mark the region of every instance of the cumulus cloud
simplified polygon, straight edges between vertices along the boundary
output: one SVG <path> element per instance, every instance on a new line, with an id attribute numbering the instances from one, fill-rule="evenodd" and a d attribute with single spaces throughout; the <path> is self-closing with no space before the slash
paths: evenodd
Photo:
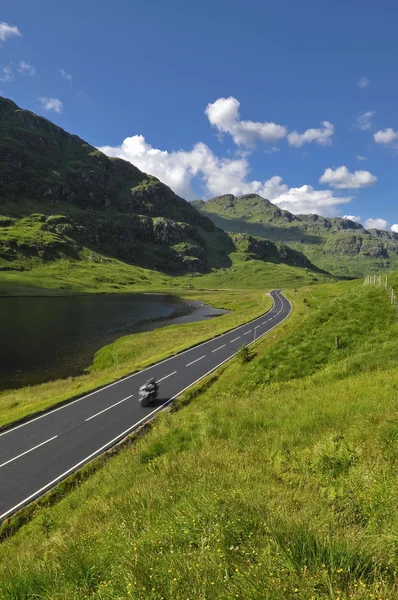
<path id="1" fill-rule="evenodd" d="M 320 177 L 319 182 L 328 184 L 335 188 L 342 189 L 358 189 L 372 184 L 377 181 L 377 177 L 373 175 L 368 171 L 359 170 L 351 173 L 346 166 L 341 166 L 334 170 L 331 168 L 327 168 L 322 176 Z"/>
<path id="2" fill-rule="evenodd" d="M 27 63 L 24 61 L 20 61 L 18 69 L 18 72 L 22 74 L 26 74 L 30 76 L 34 76 L 36 74 L 36 70 L 34 66 L 34 65 Z"/>
<path id="3" fill-rule="evenodd" d="M 0 22 L 0 41 L 4 41 L 3 42 L 12 37 L 16 37 L 21 36 L 21 34 L 17 26 L 10 26 L 8 23 L 4 22 Z"/>
<path id="4" fill-rule="evenodd" d="M 373 136 L 376 143 L 386 145 L 392 144 L 398 140 L 398 131 L 394 131 L 391 127 L 386 129 L 377 131 Z"/>
<path id="5" fill-rule="evenodd" d="M 71 85 L 73 80 L 72 75 L 68 73 L 63 69 L 59 69 L 59 72 L 63 78 L 67 80 Z"/>
<path id="6" fill-rule="evenodd" d="M 357 80 L 357 86 L 359 89 L 363 89 L 369 87 L 370 83 L 370 81 L 369 79 L 365 77 L 362 77 Z"/>
<path id="7" fill-rule="evenodd" d="M 359 223 L 361 222 L 361 217 L 359 216 L 348 215 L 344 215 L 343 218 L 354 222 Z"/>
<path id="8" fill-rule="evenodd" d="M 367 229 L 372 229 L 387 230 L 388 228 L 388 224 L 387 220 L 380 218 L 370 218 L 365 221 L 364 226 Z"/>
<path id="9" fill-rule="evenodd" d="M 40 97 L 39 100 L 43 107 L 45 111 L 52 111 L 57 113 L 61 113 L 63 106 L 63 105 L 62 101 L 56 98 L 46 97 Z"/>
<path id="10" fill-rule="evenodd" d="M 12 70 L 11 66 L 3 66 L 0 71 L 2 74 L 0 77 L 0 81 L 7 82 L 14 80 L 14 74 Z"/>
<path id="11" fill-rule="evenodd" d="M 250 166 L 246 155 L 235 158 L 221 158 L 215 155 L 207 145 L 198 142 L 190 151 L 169 152 L 154 148 L 140 134 L 127 138 L 117 147 L 106 146 L 98 148 L 109 156 L 122 158 L 129 161 L 143 171 L 154 175 L 173 189 L 178 194 L 188 199 L 193 199 L 197 196 L 192 187 L 192 181 L 196 176 L 201 179 L 207 197 L 230 193 L 236 195 L 256 193 L 270 200 L 281 207 L 295 213 L 320 213 L 326 215 L 334 215 L 338 212 L 337 207 L 350 201 L 351 197 L 336 197 L 331 190 L 316 190 L 308 185 L 289 189 L 280 176 L 274 176 L 265 181 L 249 180 Z"/>
<path id="12" fill-rule="evenodd" d="M 397 233 L 398 233 L 398 224 L 393 224 L 390 229 L 391 229 L 392 232 Z"/>
<path id="13" fill-rule="evenodd" d="M 368 111 L 358 116 L 355 121 L 355 127 L 363 132 L 372 128 L 372 118 L 376 115 L 375 111 Z"/>
<path id="14" fill-rule="evenodd" d="M 231 135 L 235 143 L 239 146 L 253 147 L 257 141 L 265 143 L 273 143 L 286 136 L 287 132 L 286 127 L 270 122 L 262 122 L 246 121 L 240 120 L 240 115 L 239 111 L 240 103 L 236 98 L 232 97 L 220 98 L 213 103 L 209 103 L 205 110 L 205 113 L 211 125 L 217 129 L 220 134 L 226 133 Z"/>
<path id="15" fill-rule="evenodd" d="M 304 133 L 300 134 L 296 131 L 291 132 L 288 136 L 288 141 L 291 146 L 300 147 L 304 144 L 313 142 L 323 146 L 331 145 L 331 138 L 334 133 L 334 127 L 331 123 L 327 121 L 322 121 L 323 128 L 316 129 L 314 128 L 306 130 Z"/>
<path id="16" fill-rule="evenodd" d="M 358 161 L 366 161 L 367 159 L 367 157 L 359 155 L 357 155 L 356 158 Z"/>

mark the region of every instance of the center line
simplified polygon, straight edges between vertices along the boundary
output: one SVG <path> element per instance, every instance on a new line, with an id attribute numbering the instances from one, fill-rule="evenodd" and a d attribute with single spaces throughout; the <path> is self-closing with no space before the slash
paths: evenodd
<path id="1" fill-rule="evenodd" d="M 186 367 L 187 367 L 195 363 L 204 358 L 205 358 L 205 355 L 203 355 L 203 356 L 187 364 Z"/>
<path id="2" fill-rule="evenodd" d="M 232 343 L 237 340 L 240 339 L 241 336 L 238 336 L 238 337 L 230 341 L 230 343 Z"/>
<path id="3" fill-rule="evenodd" d="M 175 371 L 166 376 L 161 379 L 158 380 L 158 384 L 159 383 L 169 377 L 177 373 L 177 371 Z"/>
<path id="4" fill-rule="evenodd" d="M 244 335 L 250 334 L 249 333 L 253 330 L 250 330 L 246 332 L 245 331 Z"/>
<path id="5" fill-rule="evenodd" d="M 221 349 L 227 345 L 225 344 L 221 346 L 212 351 L 212 353 L 213 353 Z"/>
<path id="6" fill-rule="evenodd" d="M 14 461 L 27 454 L 40 447 L 57 438 L 59 436 L 57 435 L 49 439 L 24 452 L 17 456 L 1 464 L 0 463 L 0 468 L 1 468 Z"/>
<path id="7" fill-rule="evenodd" d="M 262 325 L 263 325 L 269 321 L 267 320 L 263 322 Z"/>
<path id="8" fill-rule="evenodd" d="M 131 395 L 127 397 L 110 406 L 99 412 L 84 420 L 87 421 L 88 421 L 100 415 L 114 407 L 118 405 L 132 397 L 134 395 Z"/>
<path id="9" fill-rule="evenodd" d="M 254 328 L 255 329 L 256 329 L 260 327 L 260 325 L 259 325 Z"/>

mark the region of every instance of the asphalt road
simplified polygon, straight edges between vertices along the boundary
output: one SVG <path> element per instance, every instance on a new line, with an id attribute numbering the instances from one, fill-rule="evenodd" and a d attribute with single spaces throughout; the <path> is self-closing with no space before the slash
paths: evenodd
<path id="1" fill-rule="evenodd" d="M 273 291 L 274 306 L 269 312 L 246 324 L 141 371 L 19 425 L 0 434 L 0 522 L 20 508 L 47 491 L 63 479 L 119 441 L 139 425 L 163 408 L 182 392 L 232 357 L 243 344 L 249 345 L 264 335 L 284 320 L 291 313 L 291 303 L 278 291 Z M 159 397 L 155 405 L 143 408 L 138 399 L 138 389 L 151 377 L 155 377 L 159 384 Z"/>

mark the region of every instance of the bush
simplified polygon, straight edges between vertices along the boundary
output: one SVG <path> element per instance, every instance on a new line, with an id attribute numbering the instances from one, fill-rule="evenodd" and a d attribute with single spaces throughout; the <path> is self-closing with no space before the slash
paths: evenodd
<path id="1" fill-rule="evenodd" d="M 238 359 L 241 364 L 247 364 L 253 357 L 253 356 L 252 352 L 248 346 L 244 345 L 240 348 L 240 349 L 237 354 Z"/>

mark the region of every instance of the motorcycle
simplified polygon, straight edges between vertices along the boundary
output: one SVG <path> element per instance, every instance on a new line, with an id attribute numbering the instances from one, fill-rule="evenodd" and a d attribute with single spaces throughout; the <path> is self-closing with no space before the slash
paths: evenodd
<path id="1" fill-rule="evenodd" d="M 156 400 L 157 396 L 157 388 L 153 386 L 153 389 L 147 389 L 149 388 L 145 385 L 144 385 L 139 388 L 139 401 L 141 402 L 142 406 L 147 406 L 152 402 Z"/>

